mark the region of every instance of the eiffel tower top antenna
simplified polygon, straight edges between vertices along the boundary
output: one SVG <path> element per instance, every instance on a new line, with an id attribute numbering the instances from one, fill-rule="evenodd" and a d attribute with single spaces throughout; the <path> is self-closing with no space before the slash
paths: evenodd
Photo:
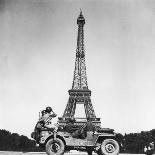
<path id="1" fill-rule="evenodd" d="M 82 9 L 80 7 L 80 14 L 82 14 Z"/>

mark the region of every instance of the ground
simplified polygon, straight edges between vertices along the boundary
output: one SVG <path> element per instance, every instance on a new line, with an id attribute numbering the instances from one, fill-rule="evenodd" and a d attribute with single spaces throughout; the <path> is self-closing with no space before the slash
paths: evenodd
<path id="1" fill-rule="evenodd" d="M 46 155 L 46 153 L 34 152 L 18 152 L 4 151 L 0 151 L 0 155 Z M 77 152 L 73 152 L 69 153 L 65 153 L 64 155 L 87 155 L 87 153 L 83 152 L 82 153 L 80 152 L 81 153 Z M 129 155 L 127 154 L 120 154 L 123 155 Z M 143 154 L 137 154 L 140 155 L 145 155 Z M 95 152 L 94 155 L 97 155 Z M 138 155 L 136 154 L 131 154 L 134 155 Z"/>

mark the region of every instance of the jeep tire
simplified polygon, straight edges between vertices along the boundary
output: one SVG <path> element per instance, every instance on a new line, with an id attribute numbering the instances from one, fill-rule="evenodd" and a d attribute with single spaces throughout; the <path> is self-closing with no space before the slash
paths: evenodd
<path id="1" fill-rule="evenodd" d="M 57 138 L 56 140 L 52 139 L 49 140 L 46 144 L 46 151 L 47 155 L 63 155 L 64 153 L 65 147 L 64 143 L 61 139 Z"/>
<path id="2" fill-rule="evenodd" d="M 106 139 L 102 142 L 101 146 L 100 151 L 101 154 L 106 155 L 117 155 L 119 152 L 119 145 L 116 140 L 112 139 Z"/>

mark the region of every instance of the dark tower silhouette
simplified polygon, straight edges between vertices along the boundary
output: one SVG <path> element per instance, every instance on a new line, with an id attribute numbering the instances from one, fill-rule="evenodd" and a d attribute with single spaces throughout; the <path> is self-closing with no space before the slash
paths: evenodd
<path id="1" fill-rule="evenodd" d="M 77 17 L 78 32 L 77 43 L 76 56 L 74 74 L 72 86 L 72 89 L 69 90 L 69 97 L 68 102 L 62 117 L 60 118 L 59 119 L 59 123 L 65 123 L 65 119 L 66 120 L 69 118 L 74 117 L 77 103 L 78 104 L 83 104 L 84 109 L 86 118 L 82 118 L 83 120 L 89 117 L 90 118 L 91 118 L 94 123 L 98 126 L 100 126 L 100 119 L 96 117 L 91 101 L 91 92 L 88 88 L 87 78 L 86 71 L 85 57 L 84 40 L 84 29 L 85 19 L 83 15 L 82 16 L 82 11 L 80 11 L 80 14 L 78 18 Z"/>

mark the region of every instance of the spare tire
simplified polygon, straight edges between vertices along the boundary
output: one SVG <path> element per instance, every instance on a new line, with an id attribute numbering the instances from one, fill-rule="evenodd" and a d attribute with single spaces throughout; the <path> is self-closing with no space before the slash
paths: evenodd
<path id="1" fill-rule="evenodd" d="M 57 138 L 56 140 L 52 139 L 49 140 L 46 144 L 46 151 L 47 155 L 63 155 L 64 153 L 65 148 L 65 144 L 64 143 L 61 139 Z"/>
<path id="2" fill-rule="evenodd" d="M 106 139 L 102 142 L 100 150 L 101 152 L 101 154 L 108 155 L 117 155 L 119 152 L 119 145 L 117 141 L 113 139 Z"/>

